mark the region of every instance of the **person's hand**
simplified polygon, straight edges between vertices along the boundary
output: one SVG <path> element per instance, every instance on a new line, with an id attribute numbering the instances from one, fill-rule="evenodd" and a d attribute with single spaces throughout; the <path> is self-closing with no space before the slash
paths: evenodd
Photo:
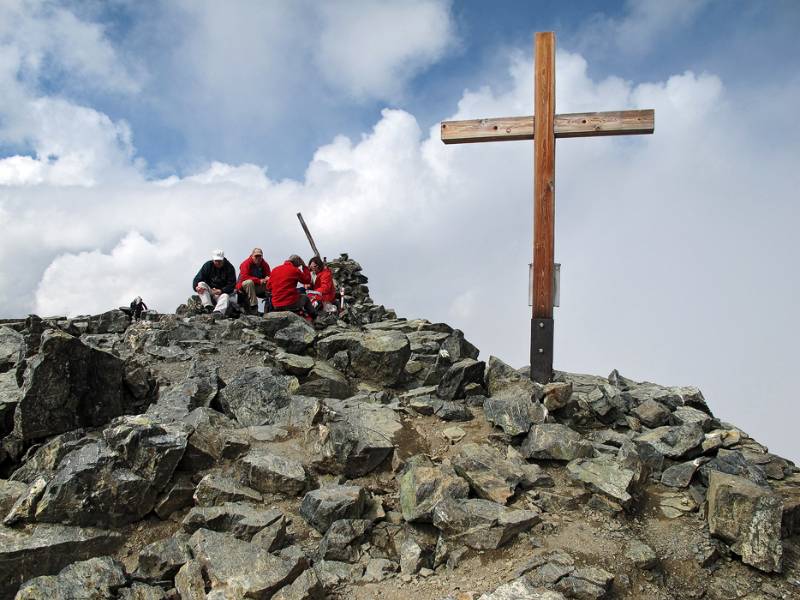
<path id="1" fill-rule="evenodd" d="M 199 285 L 195 287 L 195 290 L 197 294 L 202 294 L 203 290 L 203 287 Z"/>
<path id="2" fill-rule="evenodd" d="M 264 284 L 265 285 L 269 279 L 269 276 L 267 276 L 260 280 L 262 284 Z"/>

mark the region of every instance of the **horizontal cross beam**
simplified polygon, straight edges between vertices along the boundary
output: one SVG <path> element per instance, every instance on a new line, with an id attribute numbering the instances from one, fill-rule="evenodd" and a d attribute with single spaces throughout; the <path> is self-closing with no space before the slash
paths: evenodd
<path id="1" fill-rule="evenodd" d="M 564 114 L 554 116 L 554 132 L 556 138 L 603 136 L 640 134 L 649 134 L 654 132 L 654 123 L 655 117 L 653 109 L 639 110 Z M 534 116 L 525 116 L 521 117 L 507 117 L 441 122 L 441 139 L 446 144 L 472 143 L 479 142 L 525 140 L 534 139 Z"/>

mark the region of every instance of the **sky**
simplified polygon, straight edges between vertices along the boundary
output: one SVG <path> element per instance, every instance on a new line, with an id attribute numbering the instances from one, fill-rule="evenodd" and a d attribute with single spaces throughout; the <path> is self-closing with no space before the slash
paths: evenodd
<path id="1" fill-rule="evenodd" d="M 791 118 L 800 102 L 800 4 L 794 0 L 630 0 L 619 2 L 405 0 L 401 1 L 110 0 L 3 0 L 0 11 L 0 317 L 91 314 L 126 304 L 140 294 L 151 308 L 170 313 L 191 294 L 191 278 L 217 246 L 237 265 L 258 245 L 273 266 L 292 253 L 311 254 L 294 214 L 301 210 L 323 255 L 348 252 L 363 265 L 374 299 L 406 317 L 443 321 L 463 330 L 486 360 L 492 354 L 517 367 L 526 365 L 529 349 L 528 265 L 532 252 L 532 142 L 443 146 L 438 125 L 443 120 L 532 114 L 532 38 L 535 31 L 556 31 L 556 109 L 557 113 L 653 108 L 657 117 L 653 136 L 562 139 L 556 143 L 556 260 L 561 266 L 561 306 L 555 310 L 555 368 L 606 376 L 614 367 L 627 377 L 670 385 L 697 385 L 718 418 L 736 425 L 779 454 L 798 462 L 800 405 L 790 372 L 798 364 L 800 332 L 797 234 L 800 227 L 800 121 Z"/>

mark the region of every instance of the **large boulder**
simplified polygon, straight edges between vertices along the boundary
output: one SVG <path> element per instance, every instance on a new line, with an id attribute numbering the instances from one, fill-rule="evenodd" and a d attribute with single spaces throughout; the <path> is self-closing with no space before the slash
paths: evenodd
<path id="1" fill-rule="evenodd" d="M 594 449 L 591 443 L 578 433 L 565 425 L 554 423 L 543 423 L 532 427 L 520 450 L 521 454 L 527 459 L 541 459 L 563 461 L 570 461 L 577 458 L 590 457 L 594 455 Z"/>
<path id="2" fill-rule="evenodd" d="M 447 540 L 479 550 L 495 549 L 510 541 L 516 535 L 531 528 L 541 520 L 538 512 L 527 510 L 513 509 L 484 499 L 455 499 L 447 498 L 437 504 L 433 512 L 433 525 L 440 530 Z"/>
<path id="3" fill-rule="evenodd" d="M 766 572 L 780 572 L 782 568 L 781 526 L 783 507 L 783 501 L 780 495 L 775 493 L 768 487 L 760 486 L 745 478 L 713 471 L 709 474 L 708 503 L 708 522 L 710 534 L 731 544 L 731 550 L 740 556 L 743 562 Z"/>
<path id="4" fill-rule="evenodd" d="M 310 370 L 298 389 L 298 393 L 307 396 L 322 398 L 334 398 L 343 399 L 352 395 L 352 387 L 344 375 L 328 363 L 324 361 L 317 361 Z"/>
<path id="5" fill-rule="evenodd" d="M 300 507 L 300 514 L 310 525 L 322 533 L 326 532 L 333 522 L 342 519 L 357 519 L 361 517 L 365 510 L 367 495 L 363 487 L 348 485 L 333 485 L 310 491 L 304 497 Z"/>
<path id="6" fill-rule="evenodd" d="M 87 598 L 102 600 L 112 600 L 117 597 L 116 592 L 128 582 L 123 565 L 111 557 L 105 556 L 90 559 L 72 564 L 61 570 L 57 576 L 41 576 L 31 580 L 22 585 L 15 600 L 71 600 Z"/>
<path id="7" fill-rule="evenodd" d="M 391 455 L 395 446 L 395 437 L 403 427 L 396 413 L 390 408 L 352 399 L 341 402 L 330 400 L 326 403 L 331 411 L 329 422 L 322 427 L 318 456 L 314 465 L 321 470 L 337 473 L 343 473 L 350 478 L 362 476 L 372 471 Z"/>
<path id="8" fill-rule="evenodd" d="M 606 456 L 595 458 L 579 458 L 568 463 L 567 470 L 574 479 L 583 483 L 591 489 L 604 495 L 624 508 L 630 507 L 633 502 L 632 492 L 636 479 L 636 473 L 630 469 L 626 469 L 615 460 Z"/>
<path id="9" fill-rule="evenodd" d="M 506 435 L 513 437 L 527 434 L 533 424 L 543 423 L 547 416 L 547 410 L 541 402 L 530 399 L 527 392 L 520 393 L 512 388 L 503 390 L 486 399 L 483 404 L 484 413 L 487 421 L 502 429 Z"/>
<path id="10" fill-rule="evenodd" d="M 224 534 L 204 529 L 200 529 L 193 534 L 188 543 L 194 557 L 204 569 L 212 588 L 212 592 L 222 593 L 221 597 L 239 597 L 261 599 L 271 598 L 279 589 L 291 583 L 309 565 L 304 556 L 276 556 L 255 545 Z"/>
<path id="11" fill-rule="evenodd" d="M 432 522 L 435 507 L 446 498 L 467 498 L 469 491 L 469 486 L 466 480 L 461 478 L 450 466 L 442 465 L 434 465 L 424 460 L 420 457 L 415 457 L 419 460 L 412 459 L 405 473 L 400 477 L 399 488 L 400 504 L 404 519 L 409 522 Z"/>
<path id="12" fill-rule="evenodd" d="M 330 360 L 338 351 L 347 351 L 349 358 L 349 366 L 355 376 L 361 379 L 392 385 L 398 382 L 410 357 L 410 344 L 406 335 L 398 331 L 383 331 L 377 330 L 364 333 L 356 332 L 347 332 L 333 335 L 317 341 L 317 351 L 320 358 Z"/>
<path id="13" fill-rule="evenodd" d="M 467 481 L 474 492 L 478 497 L 505 505 L 515 493 L 517 488 L 523 481 L 525 477 L 519 463 L 515 463 L 505 457 L 500 451 L 486 444 L 479 444 L 470 443 L 461 445 L 458 453 L 452 459 L 453 468 L 457 474 Z"/>
<path id="14" fill-rule="evenodd" d="M 84 426 L 97 427 L 122 414 L 141 412 L 150 399 L 136 400 L 125 385 L 125 364 L 121 359 L 109 353 L 90 348 L 78 339 L 60 331 L 48 330 L 42 335 L 39 353 L 29 360 L 14 417 L 14 436 L 23 440 L 31 440 L 57 434 Z"/>
<path id="15" fill-rule="evenodd" d="M 54 574 L 71 563 L 114 552 L 122 543 L 122 537 L 119 533 L 102 530 L 50 524 L 38 524 L 28 530 L 13 529 L 0 526 L 0 597 L 11 598 L 21 583 L 37 576 Z"/>
<path id="16" fill-rule="evenodd" d="M 313 327 L 307 323 L 304 318 L 293 312 L 280 311 L 267 313 L 264 318 L 257 321 L 258 330 L 271 340 L 288 352 L 298 354 L 303 353 L 308 347 L 312 345 L 316 337 L 316 333 Z"/>
<path id="17" fill-rule="evenodd" d="M 705 437 L 702 427 L 696 423 L 690 423 L 685 425 L 675 426 L 662 426 L 635 437 L 636 442 L 646 442 L 654 448 L 665 457 L 674 459 L 691 458 L 699 454 Z"/>
<path id="18" fill-rule="evenodd" d="M 256 533 L 284 518 L 281 512 L 274 509 L 242 503 L 224 503 L 220 506 L 204 507 L 195 507 L 190 510 L 182 522 L 182 529 L 187 533 L 191 534 L 200 529 L 206 529 L 214 531 L 228 533 L 239 539 L 250 541 Z"/>
<path id="19" fill-rule="evenodd" d="M 35 507 L 34 519 L 41 522 L 66 523 L 84 526 L 119 526 L 139 520 L 153 509 L 161 491 L 166 487 L 185 450 L 188 431 L 178 426 L 155 423 L 143 415 L 132 417 L 121 417 L 103 432 L 105 438 L 84 445 L 69 453 L 61 460 L 55 473 L 48 481 Z"/>
<path id="20" fill-rule="evenodd" d="M 243 482 L 262 493 L 274 493 L 295 496 L 302 494 L 307 485 L 307 476 L 302 462 L 264 450 L 254 450 L 243 457 L 239 464 L 242 474 Z"/>
<path id="21" fill-rule="evenodd" d="M 295 377 L 275 374 L 269 367 L 249 367 L 242 370 L 238 375 L 233 378 L 219 394 L 219 401 L 224 412 L 234 419 L 242 426 L 255 426 L 267 424 L 274 424 L 278 417 L 279 412 L 290 404 L 291 396 L 297 389 L 298 383 Z"/>
<path id="22" fill-rule="evenodd" d="M 437 389 L 437 394 L 442 398 L 446 400 L 451 400 L 464 397 L 465 387 L 471 383 L 483 384 L 483 377 L 486 363 L 469 358 L 465 358 L 451 365 L 442 378 Z"/>

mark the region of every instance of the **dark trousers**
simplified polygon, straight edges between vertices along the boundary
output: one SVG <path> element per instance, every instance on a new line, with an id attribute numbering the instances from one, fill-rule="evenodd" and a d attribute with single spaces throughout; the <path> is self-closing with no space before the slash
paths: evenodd
<path id="1" fill-rule="evenodd" d="M 286 306 L 274 306 L 273 311 L 291 311 L 293 312 L 302 310 L 313 318 L 317 316 L 317 311 L 312 304 L 308 296 L 304 294 L 300 294 L 297 300 L 293 304 Z"/>

